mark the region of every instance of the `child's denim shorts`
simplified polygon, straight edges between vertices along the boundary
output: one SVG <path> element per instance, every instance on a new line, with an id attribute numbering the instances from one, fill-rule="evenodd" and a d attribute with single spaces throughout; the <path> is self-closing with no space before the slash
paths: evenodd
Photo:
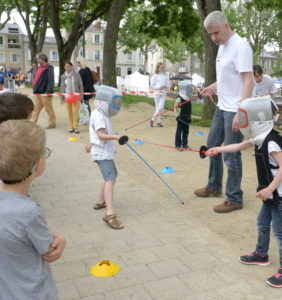
<path id="1" fill-rule="evenodd" d="M 114 181 L 116 178 L 118 173 L 114 162 L 113 160 L 96 160 L 95 162 L 97 163 L 99 167 L 103 177 L 105 181 Z"/>

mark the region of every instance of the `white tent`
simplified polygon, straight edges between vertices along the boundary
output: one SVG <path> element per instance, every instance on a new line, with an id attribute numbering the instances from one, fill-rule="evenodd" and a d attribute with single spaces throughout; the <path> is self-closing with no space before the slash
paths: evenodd
<path id="1" fill-rule="evenodd" d="M 133 91 L 138 93 L 140 92 L 144 92 L 148 93 L 149 91 L 149 76 L 140 74 L 139 72 L 138 72 L 133 73 L 133 74 L 125 76 L 125 78 L 117 77 L 117 84 L 118 88 L 122 89 L 126 89 L 128 91 Z"/>
<path id="2" fill-rule="evenodd" d="M 199 75 L 195 73 L 195 74 L 192 75 L 192 81 L 193 85 L 198 86 L 202 86 L 205 80 L 204 78 Z"/>

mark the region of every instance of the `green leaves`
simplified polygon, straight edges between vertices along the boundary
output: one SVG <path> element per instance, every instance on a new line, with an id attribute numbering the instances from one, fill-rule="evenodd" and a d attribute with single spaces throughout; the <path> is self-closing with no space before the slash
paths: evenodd
<path id="1" fill-rule="evenodd" d="M 149 5 L 143 13 L 143 17 L 140 29 L 143 32 L 147 34 L 152 38 L 168 37 L 173 35 L 174 32 L 180 32 L 183 41 L 188 40 L 188 38 L 194 35 L 195 31 L 200 27 L 199 18 L 197 13 L 192 6 L 194 1 L 190 0 L 173 0 L 167 1 L 155 0 L 151 0 Z"/>

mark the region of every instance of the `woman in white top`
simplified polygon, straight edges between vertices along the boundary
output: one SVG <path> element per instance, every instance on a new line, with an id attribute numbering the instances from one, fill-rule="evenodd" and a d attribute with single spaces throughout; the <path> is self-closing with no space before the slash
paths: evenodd
<path id="1" fill-rule="evenodd" d="M 167 76 L 165 75 L 164 71 L 164 67 L 163 63 L 158 63 L 155 70 L 155 74 L 152 78 L 151 83 L 151 87 L 152 87 L 154 91 L 154 95 L 155 107 L 156 109 L 154 115 L 150 121 L 150 126 L 153 127 L 155 117 L 157 117 L 157 126 L 159 127 L 163 127 L 163 125 L 160 120 L 160 115 L 159 115 L 164 108 L 165 101 L 166 95 L 166 91 L 169 86 L 169 80 Z"/>

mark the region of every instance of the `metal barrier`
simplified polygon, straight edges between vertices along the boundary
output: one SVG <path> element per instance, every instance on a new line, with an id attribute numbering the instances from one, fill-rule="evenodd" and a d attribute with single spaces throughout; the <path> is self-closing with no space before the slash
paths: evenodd
<path id="1" fill-rule="evenodd" d="M 15 80 L 12 78 L 6 78 L 5 80 L 5 84 L 6 88 L 10 90 L 14 93 L 16 92 L 15 84 Z"/>

